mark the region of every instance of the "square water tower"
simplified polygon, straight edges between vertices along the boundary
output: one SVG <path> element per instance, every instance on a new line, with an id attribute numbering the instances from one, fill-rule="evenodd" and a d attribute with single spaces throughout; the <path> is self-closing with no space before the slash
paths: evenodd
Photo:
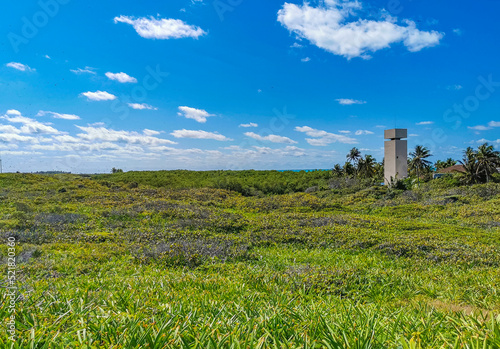
<path id="1" fill-rule="evenodd" d="M 385 142 L 384 174 L 384 181 L 386 185 L 391 183 L 391 180 L 396 180 L 406 178 L 408 175 L 407 150 L 407 140 L 403 140 L 402 138 L 407 138 L 407 129 L 392 129 L 384 131 L 384 138 L 389 140 Z"/>

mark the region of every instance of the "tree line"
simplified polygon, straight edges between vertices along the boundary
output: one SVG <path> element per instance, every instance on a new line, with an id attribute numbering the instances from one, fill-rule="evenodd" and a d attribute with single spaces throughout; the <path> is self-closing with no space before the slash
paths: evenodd
<path id="1" fill-rule="evenodd" d="M 500 152 L 495 150 L 493 146 L 485 143 L 474 149 L 470 146 L 463 152 L 463 156 L 461 160 L 454 160 L 452 157 L 445 160 L 438 160 L 434 163 L 427 159 L 433 156 L 428 148 L 418 144 L 408 156 L 408 164 L 409 176 L 417 179 L 417 181 L 430 179 L 432 174 L 446 168 L 459 164 L 463 166 L 463 172 L 459 174 L 460 179 L 463 183 L 468 184 L 486 183 L 490 181 L 495 173 L 499 173 L 500 163 Z M 339 164 L 335 164 L 332 170 L 333 177 L 346 177 L 367 178 L 384 180 L 384 161 L 379 162 L 371 155 L 363 155 L 358 148 L 353 147 L 346 156 L 346 161 L 343 165 Z"/>

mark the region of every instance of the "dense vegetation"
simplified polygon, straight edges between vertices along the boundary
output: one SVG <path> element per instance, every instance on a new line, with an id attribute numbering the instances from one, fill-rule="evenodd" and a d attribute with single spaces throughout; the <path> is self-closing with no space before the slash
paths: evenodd
<path id="1" fill-rule="evenodd" d="M 337 177 L 330 171 L 298 172 L 197 172 L 175 171 L 171 172 L 131 172 L 97 176 L 9 174 L 0 175 L 0 232 L 3 242 L 0 249 L 5 260 L 8 236 L 17 239 L 17 341 L 12 347 L 4 331 L 0 336 L 0 347 L 27 348 L 419 348 L 500 348 L 500 184 L 492 183 L 463 186 L 455 177 L 438 179 L 407 190 L 408 184 L 388 188 L 375 184 L 379 181 L 354 177 Z M 1 316 L 6 319 L 8 298 L 2 293 Z"/>

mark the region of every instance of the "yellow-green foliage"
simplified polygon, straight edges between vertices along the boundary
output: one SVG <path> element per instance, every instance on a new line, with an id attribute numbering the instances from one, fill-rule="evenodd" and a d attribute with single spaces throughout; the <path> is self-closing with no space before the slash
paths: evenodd
<path id="1" fill-rule="evenodd" d="M 247 171 L 241 174 L 217 172 L 218 178 L 232 185 L 214 185 L 209 173 L 171 172 L 121 173 L 93 178 L 71 175 L 50 175 L 0 174 L 0 257 L 6 262 L 8 235 L 17 238 L 18 291 L 16 321 L 18 341 L 11 345 L 4 330 L 0 335 L 1 348 L 388 348 L 500 348 L 500 185 L 493 183 L 468 187 L 431 182 L 408 192 L 374 185 L 328 190 L 328 179 L 321 174 L 265 172 Z M 266 178 L 287 179 L 287 185 L 273 189 L 264 190 Z M 7 318 L 7 296 L 3 292 L 0 315 Z M 249 190 L 236 185 L 235 178 L 245 178 Z M 319 190 L 305 193 L 315 180 Z M 286 194 L 269 196 L 275 189 Z M 1 271 L 7 276 L 7 265 Z"/>

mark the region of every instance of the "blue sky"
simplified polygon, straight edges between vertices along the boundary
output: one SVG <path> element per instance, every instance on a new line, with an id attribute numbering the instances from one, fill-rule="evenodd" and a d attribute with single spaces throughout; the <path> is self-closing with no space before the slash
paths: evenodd
<path id="1" fill-rule="evenodd" d="M 393 0 L 379 1 L 259 1 L 239 0 L 103 1 L 44 0 L 9 2 L 0 14 L 3 32 L 0 38 L 0 149 L 4 171 L 35 171 L 108 172 L 112 166 L 130 170 L 177 169 L 296 169 L 330 168 L 337 162 L 344 163 L 346 151 L 355 146 L 380 161 L 383 157 L 383 128 L 409 128 L 409 149 L 420 143 L 430 148 L 435 160 L 449 157 L 460 158 L 464 148 L 488 141 L 500 149 L 500 68 L 498 61 L 500 50 L 500 31 L 497 19 L 500 1 L 450 2 Z"/>

